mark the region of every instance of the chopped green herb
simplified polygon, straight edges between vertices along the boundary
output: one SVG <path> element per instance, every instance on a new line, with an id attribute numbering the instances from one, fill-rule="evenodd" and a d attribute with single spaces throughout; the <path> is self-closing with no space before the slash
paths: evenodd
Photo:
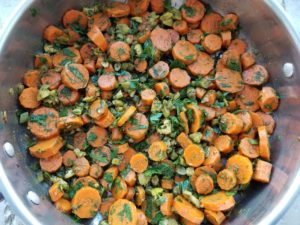
<path id="1" fill-rule="evenodd" d="M 30 13 L 32 17 L 36 17 L 38 13 L 38 10 L 37 9 L 32 7 L 32 8 L 29 9 Z"/>

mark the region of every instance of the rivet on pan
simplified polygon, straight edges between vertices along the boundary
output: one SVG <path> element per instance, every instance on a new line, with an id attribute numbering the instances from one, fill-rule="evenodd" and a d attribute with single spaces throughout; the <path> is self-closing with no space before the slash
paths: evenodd
<path id="1" fill-rule="evenodd" d="M 4 142 L 3 148 L 6 153 L 9 157 L 13 157 L 15 155 L 15 151 L 13 145 L 11 143 L 7 142 L 5 144 Z"/>
<path id="2" fill-rule="evenodd" d="M 285 76 L 285 77 L 289 78 L 293 76 L 294 74 L 294 65 L 291 63 L 286 63 L 284 64 L 282 69 Z"/>
<path id="3" fill-rule="evenodd" d="M 28 201 L 32 202 L 34 204 L 39 205 L 40 203 L 40 198 L 35 192 L 31 191 L 30 190 L 27 194 L 27 197 Z"/>

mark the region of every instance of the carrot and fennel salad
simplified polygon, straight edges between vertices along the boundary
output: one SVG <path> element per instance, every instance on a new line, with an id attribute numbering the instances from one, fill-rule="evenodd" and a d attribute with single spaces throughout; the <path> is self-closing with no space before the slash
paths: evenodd
<path id="1" fill-rule="evenodd" d="M 38 170 L 37 175 L 38 181 L 49 183 L 49 197 L 58 210 L 80 220 L 89 219 L 100 213 L 103 217 L 102 225 L 182 224 L 186 225 L 205 224 L 221 225 L 237 203 L 235 197 L 246 189 L 251 182 L 269 183 L 272 169 L 269 136 L 274 132 L 275 124 L 272 114 L 278 107 L 279 99 L 274 89 L 266 84 L 270 75 L 264 66 L 259 64 L 243 39 L 239 38 L 239 17 L 235 12 L 222 15 L 198 0 L 187 0 L 179 9 L 173 8 L 170 0 L 129 0 L 128 3 L 113 2 L 80 9 L 70 9 L 65 12 L 59 25 L 49 25 L 43 31 L 44 51 L 35 55 L 33 68 L 28 70 L 23 77 L 24 88 L 19 95 L 20 111 L 20 123 L 25 124 L 33 136 L 27 152 L 37 160 Z"/>

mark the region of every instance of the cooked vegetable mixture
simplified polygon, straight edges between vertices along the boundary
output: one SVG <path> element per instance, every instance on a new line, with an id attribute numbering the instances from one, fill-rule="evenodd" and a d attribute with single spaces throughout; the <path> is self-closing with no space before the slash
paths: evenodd
<path id="1" fill-rule="evenodd" d="M 247 43 L 239 37 L 239 17 L 233 13 L 221 15 L 197 0 L 188 0 L 178 9 L 172 7 L 170 1 L 154 0 L 129 0 L 127 4 L 116 2 L 81 9 L 69 9 L 63 16 L 61 25 L 50 25 L 44 29 L 44 52 L 36 55 L 34 61 L 34 69 L 28 70 L 23 77 L 24 88 L 18 98 L 21 106 L 20 123 L 25 123 L 33 136 L 28 152 L 39 161 L 38 180 L 50 183 L 49 194 L 57 209 L 78 219 L 92 218 L 99 212 L 104 216 L 101 225 L 109 224 L 113 225 L 180 224 L 188 225 L 206 223 L 220 225 L 236 204 L 235 195 L 245 190 L 251 181 L 266 183 L 270 181 L 271 170 L 269 137 L 273 132 L 275 125 L 272 113 L 279 105 L 278 96 L 273 88 L 265 85 L 270 76 L 264 66 L 256 64 L 255 57 L 247 48 Z"/>

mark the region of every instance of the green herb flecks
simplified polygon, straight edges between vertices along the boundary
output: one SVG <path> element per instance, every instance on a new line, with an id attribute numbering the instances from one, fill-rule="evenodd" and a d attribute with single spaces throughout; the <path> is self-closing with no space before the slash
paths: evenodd
<path id="1" fill-rule="evenodd" d="M 118 215 L 121 221 L 125 220 L 124 219 L 124 218 L 128 218 L 126 219 L 131 222 L 132 221 L 132 217 L 130 207 L 128 204 L 124 204 L 124 206 L 123 210 L 118 213 Z"/>
<path id="2" fill-rule="evenodd" d="M 64 55 L 72 58 L 76 56 L 76 54 L 72 52 L 69 48 L 64 48 L 62 51 Z"/>
<path id="3" fill-rule="evenodd" d="M 87 83 L 87 80 L 85 80 L 83 75 L 77 68 L 72 66 L 68 66 L 68 68 L 70 71 L 71 72 L 81 81 L 85 83 Z"/>
<path id="4" fill-rule="evenodd" d="M 36 17 L 38 13 L 38 10 L 37 9 L 32 7 L 32 8 L 29 9 L 29 11 L 32 17 Z"/>
<path id="5" fill-rule="evenodd" d="M 188 17 L 192 17 L 195 16 L 195 9 L 192 7 L 185 5 L 183 5 L 182 8 L 186 13 L 186 14 Z"/>

